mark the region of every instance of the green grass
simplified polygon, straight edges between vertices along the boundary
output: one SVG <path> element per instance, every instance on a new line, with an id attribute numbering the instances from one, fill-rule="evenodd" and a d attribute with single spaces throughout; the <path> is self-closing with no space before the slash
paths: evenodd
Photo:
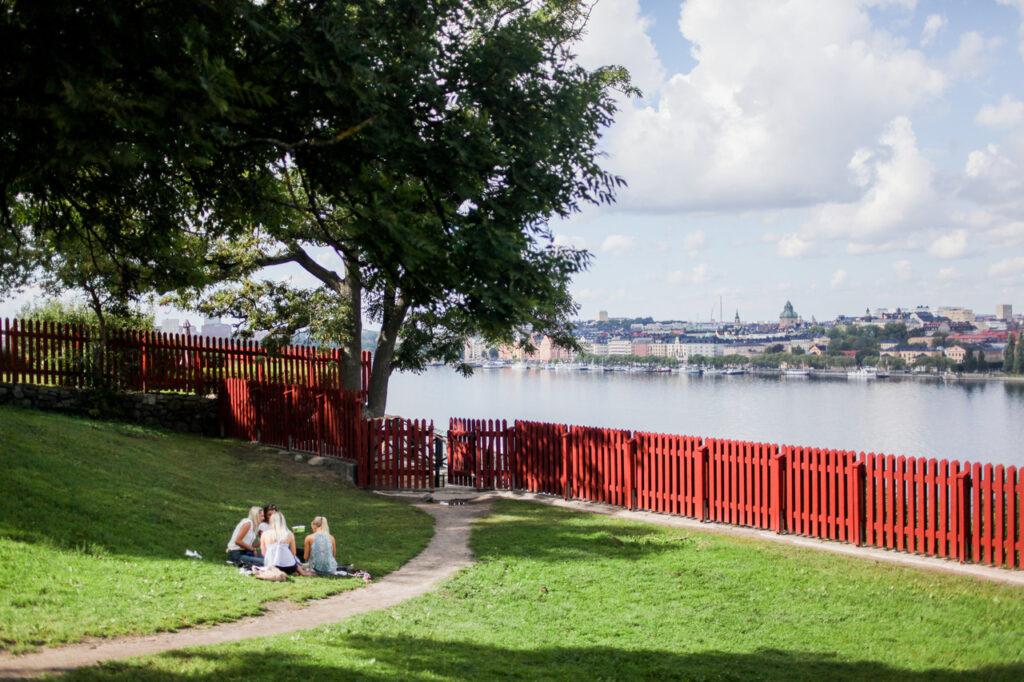
<path id="1" fill-rule="evenodd" d="M 505 500 L 474 530 L 473 545 L 479 561 L 432 593 L 390 609 L 303 632 L 177 652 L 75 672 L 72 679 L 152 679 L 297 680 L 314 679 L 417 680 L 564 679 L 568 680 L 693 679 L 921 679 L 1024 679 L 1024 589 L 769 543 L 623 521 Z"/>
<path id="2" fill-rule="evenodd" d="M 433 519 L 408 505 L 367 494 L 333 477 L 248 444 L 182 435 L 132 425 L 85 420 L 11 408 L 0 409 L 0 648 L 16 652 L 85 638 L 171 630 L 195 624 L 231 620 L 261 612 L 264 602 L 280 599 L 307 600 L 358 587 L 362 581 L 295 578 L 286 583 L 272 583 L 244 577 L 226 563 L 225 547 L 232 528 L 251 506 L 275 502 L 291 525 L 309 524 L 314 515 L 325 515 L 337 540 L 339 561 L 354 563 L 377 577 L 396 569 L 424 547 L 432 535 Z M 199 550 L 203 560 L 186 559 L 185 549 Z"/>

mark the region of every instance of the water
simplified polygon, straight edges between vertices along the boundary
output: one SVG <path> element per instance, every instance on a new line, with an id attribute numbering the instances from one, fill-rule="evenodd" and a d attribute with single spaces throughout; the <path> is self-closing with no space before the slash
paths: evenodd
<path id="1" fill-rule="evenodd" d="M 432 419 L 440 430 L 446 430 L 449 417 L 519 419 L 806 446 L 910 456 L 1024 466 L 1024 384 L 997 382 L 948 382 L 908 378 L 865 381 L 753 376 L 709 376 L 552 371 L 478 370 L 468 379 L 447 368 L 432 368 L 420 375 L 395 373 L 390 384 L 388 413 L 413 418 Z"/>

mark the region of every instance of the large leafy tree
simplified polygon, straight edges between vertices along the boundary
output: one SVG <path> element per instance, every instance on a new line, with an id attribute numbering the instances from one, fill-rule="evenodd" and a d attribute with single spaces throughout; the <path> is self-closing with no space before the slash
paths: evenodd
<path id="1" fill-rule="evenodd" d="M 268 3 L 278 33 L 246 51 L 260 54 L 260 71 L 287 84 L 278 105 L 239 128 L 241 137 L 280 153 L 273 169 L 278 182 L 275 202 L 286 217 L 272 225 L 265 222 L 242 239 L 222 240 L 212 261 L 232 264 L 206 271 L 214 287 L 181 292 L 178 301 L 243 319 L 243 331 L 269 330 L 280 343 L 302 328 L 318 341 L 342 346 L 344 386 L 357 388 L 362 316 L 381 323 L 369 388 L 370 414 L 384 413 L 388 380 L 393 369 L 417 369 L 433 358 L 459 364 L 464 338 L 479 333 L 493 342 L 528 342 L 530 330 L 548 333 L 563 343 L 571 343 L 570 317 L 576 309 L 567 289 L 571 276 L 587 265 L 587 253 L 555 246 L 546 224 L 552 216 L 573 214 L 585 203 L 609 202 L 622 181 L 599 167 L 598 138 L 614 111 L 613 88 L 628 89 L 625 73 L 614 68 L 590 72 L 576 64 L 571 48 L 583 27 L 586 7 L 573 0 L 537 3 L 502 0 L 390 0 L 386 2 Z M 311 290 L 259 278 L 260 268 L 287 263 L 300 267 L 320 284 Z"/>
<path id="2" fill-rule="evenodd" d="M 195 236 L 222 234 L 237 222 L 250 222 L 261 204 L 266 150 L 239 144 L 231 129 L 271 102 L 266 90 L 249 79 L 247 56 L 237 50 L 242 35 L 258 29 L 253 5 L 249 0 L 193 0 L 177 3 L 142 0 L 0 0 L 0 221 L 0 285 L 4 290 L 41 275 L 47 288 L 79 288 L 84 281 L 119 305 L 150 289 L 170 288 L 194 281 Z"/>

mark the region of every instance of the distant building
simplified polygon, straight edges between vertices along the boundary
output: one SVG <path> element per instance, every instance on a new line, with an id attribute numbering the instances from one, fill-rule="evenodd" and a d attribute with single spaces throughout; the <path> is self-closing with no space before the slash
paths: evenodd
<path id="1" fill-rule="evenodd" d="M 973 323 L 975 320 L 975 315 L 972 310 L 960 308 L 950 308 L 940 310 L 941 315 L 947 318 L 950 322 L 957 323 Z"/>
<path id="2" fill-rule="evenodd" d="M 597 318 L 597 322 L 602 323 L 602 322 L 607 323 L 609 320 L 608 312 L 603 310 L 598 312 Z"/>
<path id="3" fill-rule="evenodd" d="M 779 329 L 785 329 L 795 327 L 800 323 L 800 319 L 798 315 L 794 310 L 792 303 L 787 300 L 783 310 L 779 317 Z"/>
<path id="4" fill-rule="evenodd" d="M 607 351 L 609 356 L 624 355 L 632 355 L 632 342 L 628 339 L 610 339 L 607 345 Z"/>
<path id="5" fill-rule="evenodd" d="M 1009 322 L 1013 320 L 1012 304 L 998 304 L 996 307 L 996 317 L 997 319 Z"/>
<path id="6" fill-rule="evenodd" d="M 218 318 L 209 318 L 204 321 L 200 331 L 200 335 L 205 337 L 222 338 L 231 338 L 233 330 L 231 325 L 224 323 Z"/>

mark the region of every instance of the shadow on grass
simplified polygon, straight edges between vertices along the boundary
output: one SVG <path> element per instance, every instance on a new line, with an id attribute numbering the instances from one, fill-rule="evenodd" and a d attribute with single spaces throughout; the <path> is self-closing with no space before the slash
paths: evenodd
<path id="1" fill-rule="evenodd" d="M 680 654 L 654 650 L 627 650 L 604 646 L 584 647 L 551 647 L 523 650 L 405 637 L 350 636 L 334 643 L 320 640 L 332 638 L 329 633 L 304 634 L 302 645 L 289 645 L 292 651 L 180 651 L 162 655 L 154 664 L 113 663 L 103 667 L 76 671 L 69 679 L 232 680 L 298 680 L 321 679 L 402 680 L 581 679 L 650 679 L 783 680 L 808 679 L 855 680 L 949 680 L 1000 679 L 1017 680 L 1024 678 L 1024 664 L 1017 663 L 957 671 L 938 668 L 912 671 L 873 661 L 839 661 L 823 653 L 763 649 L 749 653 L 703 652 Z M 291 653 L 308 642 L 312 652 L 307 656 Z"/>
<path id="2" fill-rule="evenodd" d="M 688 529 L 668 530 L 640 522 L 620 521 L 586 512 L 576 512 L 520 501 L 501 501 L 496 504 L 494 514 L 480 524 L 494 524 L 497 532 L 486 534 L 475 534 L 472 544 L 475 555 L 482 560 L 506 560 L 511 558 L 562 563 L 567 561 L 605 559 L 640 559 L 685 549 L 699 551 L 717 540 L 712 536 Z"/>

